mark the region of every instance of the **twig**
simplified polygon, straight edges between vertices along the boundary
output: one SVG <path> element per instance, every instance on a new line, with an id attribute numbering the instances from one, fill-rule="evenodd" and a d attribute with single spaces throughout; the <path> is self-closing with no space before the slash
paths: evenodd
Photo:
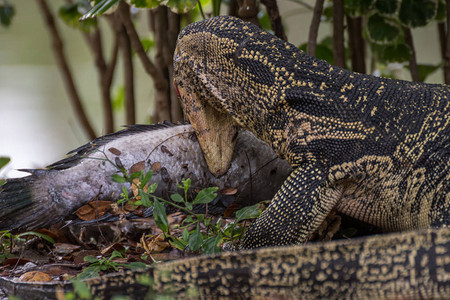
<path id="1" fill-rule="evenodd" d="M 409 63 L 409 65 L 411 76 L 413 81 L 419 81 L 419 77 L 417 64 L 416 53 L 410 28 L 406 27 L 403 27 L 405 39 L 405 42 L 409 47 L 411 51 L 411 55 Z"/>
<path id="2" fill-rule="evenodd" d="M 317 0 L 315 6 L 314 5 L 313 15 L 310 27 L 308 39 L 307 49 L 307 53 L 310 55 L 315 56 L 317 42 L 318 32 L 319 27 L 322 13 L 323 9 L 324 0 Z"/>
<path id="3" fill-rule="evenodd" d="M 349 41 L 350 54 L 352 65 L 353 72 L 366 73 L 365 54 L 365 42 L 362 35 L 362 17 L 357 17 L 353 18 L 347 15 L 347 26 Z"/>
<path id="4" fill-rule="evenodd" d="M 53 49 L 59 68 L 62 74 L 63 80 L 69 95 L 70 100 L 77 117 L 89 139 L 94 139 L 96 135 L 87 117 L 73 79 L 72 73 L 66 59 L 64 52 L 64 46 L 58 30 L 56 26 L 54 18 L 47 4 L 46 0 L 37 0 L 38 5 L 42 14 L 43 15 L 52 40 Z"/>
<path id="5" fill-rule="evenodd" d="M 109 78 L 108 69 L 105 60 L 103 52 L 102 39 L 100 30 L 97 27 L 92 34 L 86 33 L 84 35 L 86 41 L 89 46 L 94 57 L 95 64 L 97 69 L 98 77 L 100 82 L 100 86 L 102 98 L 102 102 L 104 117 L 104 129 L 106 133 L 110 133 L 114 131 L 114 121 L 112 108 L 111 101 L 111 95 L 110 91 L 111 85 L 111 79 Z"/>
<path id="6" fill-rule="evenodd" d="M 130 41 L 125 29 L 122 25 L 122 29 L 120 37 L 120 47 L 123 55 L 124 75 L 125 97 L 126 118 L 126 122 L 128 125 L 135 124 L 135 104 L 134 83 L 134 79 L 133 64 L 131 48 Z"/>

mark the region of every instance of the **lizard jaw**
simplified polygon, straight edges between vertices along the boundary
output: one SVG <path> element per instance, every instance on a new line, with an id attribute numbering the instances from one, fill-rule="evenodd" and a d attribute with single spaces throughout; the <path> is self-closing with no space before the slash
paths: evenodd
<path id="1" fill-rule="evenodd" d="M 194 93 L 185 91 L 182 87 L 176 86 L 177 93 L 182 100 L 185 114 L 193 127 L 196 134 L 210 172 L 218 178 L 227 172 L 230 166 L 234 150 L 236 137 L 238 133 L 238 126 L 230 115 L 220 112 L 209 105 L 205 101 L 201 101 Z"/>

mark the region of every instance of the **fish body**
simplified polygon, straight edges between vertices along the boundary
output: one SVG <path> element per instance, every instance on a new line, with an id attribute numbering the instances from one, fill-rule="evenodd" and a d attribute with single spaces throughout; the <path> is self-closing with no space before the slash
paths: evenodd
<path id="1" fill-rule="evenodd" d="M 0 188 L 0 230 L 31 230 L 45 227 L 58 222 L 92 199 L 105 200 L 117 200 L 122 192 L 122 183 L 115 182 L 110 178 L 114 174 L 121 174 L 115 165 L 120 164 L 129 172 L 132 166 L 142 165 L 147 173 L 151 168 L 154 172 L 150 183 L 159 183 L 154 195 L 167 198 L 178 190 L 177 185 L 184 178 L 190 178 L 193 190 L 217 185 L 222 190 L 238 189 L 235 194 L 237 199 L 246 199 L 246 203 L 271 199 L 289 173 L 290 168 L 287 162 L 278 158 L 271 148 L 248 131 L 241 131 L 237 137 L 236 151 L 230 169 L 222 177 L 216 177 L 209 171 L 193 129 L 190 124 L 178 124 L 163 123 L 152 125 L 136 125 L 124 130 L 98 138 L 89 143 L 70 152 L 74 155 L 50 165 L 47 169 L 25 170 L 32 174 L 24 178 L 10 179 Z M 127 189 L 131 187 L 126 183 Z"/>

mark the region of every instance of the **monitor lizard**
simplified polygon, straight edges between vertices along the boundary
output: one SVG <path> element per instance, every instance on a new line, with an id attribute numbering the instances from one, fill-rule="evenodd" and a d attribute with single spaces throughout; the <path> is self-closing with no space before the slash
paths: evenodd
<path id="1" fill-rule="evenodd" d="M 252 225 L 244 237 L 243 248 L 253 248 L 303 243 L 315 231 L 332 209 L 377 226 L 386 231 L 400 231 L 432 227 L 441 227 L 450 225 L 450 101 L 450 86 L 412 82 L 377 77 L 356 73 L 330 65 L 299 50 L 295 46 L 272 35 L 251 24 L 234 17 L 222 16 L 188 25 L 180 34 L 174 56 L 174 83 L 183 104 L 185 113 L 195 130 L 210 170 L 219 177 L 228 169 L 235 137 L 239 127 L 248 129 L 271 146 L 279 156 L 287 159 L 293 170 L 273 199 L 269 207 Z"/>

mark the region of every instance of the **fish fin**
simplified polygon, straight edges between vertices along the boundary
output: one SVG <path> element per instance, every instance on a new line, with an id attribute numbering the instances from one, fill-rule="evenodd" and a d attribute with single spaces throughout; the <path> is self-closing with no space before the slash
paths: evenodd
<path id="1" fill-rule="evenodd" d="M 126 136 L 134 134 L 140 132 L 145 132 L 163 129 L 178 126 L 185 125 L 188 123 L 174 123 L 166 121 L 160 123 L 148 125 L 147 124 L 127 125 L 123 126 L 126 128 L 117 132 L 105 135 L 97 138 L 88 143 L 68 152 L 67 155 L 73 155 L 47 166 L 48 169 L 60 170 L 69 168 L 75 165 L 88 154 L 94 151 L 100 147 L 116 139 Z"/>
<path id="2" fill-rule="evenodd" d="M 7 179 L 6 183 L 0 186 L 0 230 L 13 230 L 24 229 L 29 230 L 38 229 L 49 225 L 55 223 L 63 218 L 67 209 L 66 204 L 61 202 L 54 204 L 48 190 L 45 185 L 45 177 L 42 175 L 50 171 L 42 170 L 35 171 L 29 170 L 34 174 L 26 177 L 13 179 Z"/>

